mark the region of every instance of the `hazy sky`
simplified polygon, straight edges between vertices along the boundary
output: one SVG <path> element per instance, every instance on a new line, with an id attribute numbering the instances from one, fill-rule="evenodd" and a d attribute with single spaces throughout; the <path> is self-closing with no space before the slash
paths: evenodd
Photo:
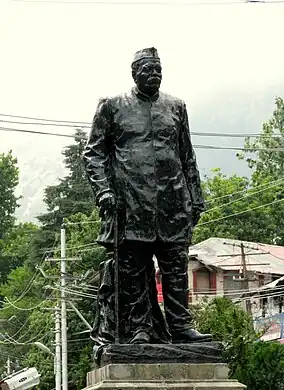
<path id="1" fill-rule="evenodd" d="M 221 89 L 227 88 L 244 89 L 267 84 L 278 79 L 283 79 L 284 62 L 283 33 L 284 4 L 248 4 L 226 5 L 179 5 L 171 6 L 106 4 L 92 4 L 79 0 L 75 3 L 49 1 L 39 2 L 0 0 L 1 89 L 0 104 L 2 113 L 45 117 L 55 119 L 90 121 L 98 98 L 104 95 L 110 95 L 128 89 L 132 84 L 130 65 L 133 53 L 140 48 L 151 45 L 158 47 L 164 71 L 163 90 L 183 98 L 193 107 L 210 98 Z"/>
<path id="2" fill-rule="evenodd" d="M 165 5 L 109 4 L 107 0 L 102 4 L 88 3 L 88 0 L 71 3 L 63 0 L 27 1 L 0 0 L 0 44 L 1 56 L 0 113 L 75 121 L 91 121 L 99 97 L 118 93 L 129 89 L 132 85 L 130 66 L 134 51 L 153 45 L 158 49 L 163 64 L 163 77 L 162 90 L 186 100 L 194 131 L 203 131 L 195 120 L 201 116 L 204 104 L 211 108 L 212 116 L 232 106 L 231 101 L 218 103 L 217 99 L 225 90 L 230 92 L 229 100 L 235 93 L 244 92 L 255 96 L 273 85 L 270 114 L 276 94 L 283 95 L 284 52 L 283 47 L 284 25 L 284 4 L 228 4 L 229 0 L 224 0 L 225 5 L 202 5 L 203 0 L 194 1 L 199 5 Z M 70 139 L 0 132 L 0 152 L 12 149 L 19 160 L 20 170 L 20 183 L 19 192 L 23 194 L 29 204 L 28 209 L 39 208 L 34 206 L 42 197 L 42 189 L 64 175 L 61 153 L 62 146 L 70 144 Z M 242 170 L 240 163 L 235 163 L 235 152 L 205 151 L 197 150 L 199 164 L 202 172 L 208 168 L 223 165 L 226 172 Z M 242 145 L 242 140 L 213 139 L 206 143 L 222 145 L 232 141 Z M 72 133 L 72 129 L 60 129 L 51 127 L 45 130 Z M 244 110 L 237 107 L 234 113 L 237 121 Z M 233 130 L 234 116 L 226 131 L 238 131 L 238 126 Z M 206 131 L 219 131 L 209 125 Z M 261 123 L 256 123 L 256 131 L 260 131 Z M 206 142 L 200 136 L 198 143 Z M 266 111 L 262 120 L 268 119 Z M 20 124 L 9 126 L 20 128 Z M 41 171 L 36 166 L 43 166 Z"/>

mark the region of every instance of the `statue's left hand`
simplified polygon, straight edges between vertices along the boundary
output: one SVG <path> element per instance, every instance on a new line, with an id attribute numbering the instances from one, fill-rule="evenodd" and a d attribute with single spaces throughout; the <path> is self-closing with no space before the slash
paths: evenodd
<path id="1" fill-rule="evenodd" d="M 101 199 L 99 203 L 100 211 L 100 217 L 105 217 L 108 215 L 113 215 L 115 210 L 115 200 L 114 195 L 110 192 L 108 193 L 106 193 Z"/>

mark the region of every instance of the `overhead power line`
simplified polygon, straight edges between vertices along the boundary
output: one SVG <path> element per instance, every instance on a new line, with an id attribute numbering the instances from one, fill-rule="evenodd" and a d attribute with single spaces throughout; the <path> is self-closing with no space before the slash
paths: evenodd
<path id="1" fill-rule="evenodd" d="M 204 212 L 207 213 L 208 213 L 212 211 L 212 210 L 219 209 L 224 207 L 238 202 L 242 200 L 255 195 L 261 193 L 277 186 L 282 185 L 279 183 L 275 183 L 271 185 L 254 192 L 248 193 L 237 199 L 235 199 L 231 201 L 224 204 L 219 205 L 209 209 Z M 254 190 L 252 189 L 251 189 L 252 191 Z M 283 179 L 282 180 L 283 182 Z"/>
<path id="2" fill-rule="evenodd" d="M 269 203 L 265 204 L 252 208 L 251 208 L 238 212 L 228 215 L 223 216 L 218 218 L 201 223 L 200 223 L 195 227 L 197 228 L 208 224 L 211 223 L 230 218 L 234 216 L 242 215 L 243 214 L 253 211 L 270 206 L 276 204 L 280 203 L 284 201 L 284 198 L 282 199 L 275 200 Z"/>
<path id="3" fill-rule="evenodd" d="M 26 116 L 22 116 L 10 114 L 6 114 L 0 113 L 0 117 L 7 117 L 24 119 L 31 120 L 48 122 L 65 123 L 80 124 L 89 125 L 90 123 L 82 121 L 76 121 L 62 120 L 50 119 L 35 117 Z"/>
<path id="4" fill-rule="evenodd" d="M 196 144 L 195 143 L 194 148 L 198 149 L 219 150 L 226 150 L 254 152 L 257 151 L 278 152 L 284 152 L 284 147 L 282 148 L 254 148 L 234 147 L 226 146 L 208 145 L 204 145 Z M 75 138 L 75 136 L 70 134 L 55 133 L 51 132 L 38 131 L 34 130 L 20 129 L 4 127 L 0 127 L 0 131 L 12 132 L 16 132 L 43 135 L 48 135 L 62 137 Z M 86 139 L 86 137 L 79 137 L 82 139 Z"/>
<path id="5" fill-rule="evenodd" d="M 225 219 L 240 215 L 253 211 L 260 209 L 276 204 L 283 202 L 284 202 L 284 198 L 280 199 L 279 199 L 272 201 L 272 202 L 260 205 L 253 208 L 251 208 L 244 210 L 231 214 L 227 215 L 214 219 L 201 223 L 200 222 L 197 226 L 197 228 L 205 225 Z M 74 224 L 93 224 L 101 222 L 100 220 L 94 220 L 92 221 L 85 221 L 73 223 Z M 71 225 L 73 224 L 71 223 L 70 223 Z M 82 252 L 84 251 L 83 249 Z"/>
<path id="6" fill-rule="evenodd" d="M 57 136 L 60 137 L 75 138 L 74 135 L 68 134 L 63 134 L 50 132 L 38 131 L 34 130 L 20 129 L 4 127 L 0 127 L 1 132 L 2 131 L 13 132 L 19 132 L 32 134 L 47 135 Z"/>
<path id="7" fill-rule="evenodd" d="M 191 1 L 185 2 L 176 1 L 178 2 L 170 1 L 143 1 L 145 2 L 137 1 L 121 1 L 117 0 L 111 1 L 89 0 L 81 0 L 83 1 L 75 0 L 12 0 L 13 2 L 34 3 L 67 4 L 81 4 L 104 5 L 108 6 L 113 5 L 141 5 L 145 6 L 149 5 L 164 6 L 217 6 L 224 6 L 240 4 L 272 4 L 283 3 L 284 1 L 280 0 L 271 0 L 267 1 L 263 0 L 249 0 L 215 1 L 205 1 L 195 2 Z"/>
<path id="8" fill-rule="evenodd" d="M 256 138 L 260 137 L 263 139 L 267 139 L 280 138 L 284 136 L 280 134 L 278 135 L 274 134 L 269 136 L 264 135 L 260 133 L 229 133 L 209 132 L 200 132 L 190 131 L 191 135 L 195 135 L 207 137 L 219 137 L 238 138 Z"/>
<path id="9" fill-rule="evenodd" d="M 90 128 L 90 125 L 76 124 L 61 123 L 43 122 L 28 122 L 16 121 L 6 120 L 0 119 L 0 122 L 4 124 L 8 123 L 9 124 L 16 124 L 27 125 L 46 126 L 64 127 L 79 128 Z"/>
<path id="10" fill-rule="evenodd" d="M 33 117 L 12 115 L 6 114 L 0 114 L 0 116 L 6 117 L 17 118 L 23 119 L 32 120 L 32 122 L 22 121 L 17 121 L 4 119 L 0 119 L 0 122 L 4 123 L 15 124 L 27 125 L 48 126 L 74 128 L 91 128 L 91 122 L 86 122 L 63 120 L 57 120 L 41 118 Z M 202 132 L 190 131 L 191 135 L 194 135 L 208 137 L 217 137 L 240 138 L 245 138 L 250 137 L 254 138 L 258 137 L 265 138 L 280 138 L 284 135 L 280 134 L 263 135 L 262 133 L 232 133 L 210 132 Z"/>
<path id="11" fill-rule="evenodd" d="M 14 305 L 13 302 L 11 302 L 6 296 L 6 299 L 9 305 L 18 310 L 23 311 L 32 311 L 38 308 L 43 305 L 44 302 L 45 304 L 45 300 L 42 301 L 38 304 L 32 307 L 28 308 L 24 308 Z M 4 308 L 5 310 L 5 307 Z"/>
<path id="12" fill-rule="evenodd" d="M 236 138 L 249 138 L 247 137 L 254 138 L 260 137 L 263 139 L 271 139 L 275 138 L 277 139 L 282 137 L 282 134 L 264 135 L 260 133 L 232 133 L 210 132 L 202 132 L 190 131 L 191 135 L 206 137 L 213 137 Z M 66 127 L 76 129 L 74 128 L 91 129 L 91 123 L 85 124 L 67 123 L 45 122 L 28 122 L 8 120 L 4 119 L 0 119 L 0 122 L 4 124 L 2 125 L 9 124 L 40 126 L 59 127 L 64 128 Z"/>
<path id="13" fill-rule="evenodd" d="M 280 178 L 280 179 L 275 180 L 268 183 L 249 188 L 246 188 L 242 190 L 224 195 L 217 197 L 212 198 L 206 201 L 207 204 L 212 202 L 218 200 L 229 197 L 239 194 L 247 192 L 251 190 L 253 191 L 254 190 L 260 188 L 269 186 L 273 184 L 274 183 L 278 183 L 284 180 L 284 178 Z"/>
<path id="14" fill-rule="evenodd" d="M 284 148 L 262 148 L 252 147 L 248 148 L 240 147 L 220 146 L 212 145 L 193 145 L 194 148 L 199 149 L 225 150 L 240 151 L 253 152 L 257 151 L 276 152 L 284 152 Z"/>

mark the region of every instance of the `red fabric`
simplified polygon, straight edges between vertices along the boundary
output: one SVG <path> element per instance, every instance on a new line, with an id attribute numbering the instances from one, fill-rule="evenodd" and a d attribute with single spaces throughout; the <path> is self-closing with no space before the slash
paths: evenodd
<path id="1" fill-rule="evenodd" d="M 156 276 L 156 284 L 158 300 L 158 303 L 163 303 L 163 296 L 162 289 L 161 276 L 159 272 L 160 271 L 157 271 Z"/>

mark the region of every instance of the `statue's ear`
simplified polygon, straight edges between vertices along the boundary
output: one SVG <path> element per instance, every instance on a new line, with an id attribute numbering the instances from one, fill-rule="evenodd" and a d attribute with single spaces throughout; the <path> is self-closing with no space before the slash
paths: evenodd
<path id="1" fill-rule="evenodd" d="M 132 72 L 132 77 L 135 82 L 136 82 L 136 77 L 137 71 L 133 69 Z"/>

